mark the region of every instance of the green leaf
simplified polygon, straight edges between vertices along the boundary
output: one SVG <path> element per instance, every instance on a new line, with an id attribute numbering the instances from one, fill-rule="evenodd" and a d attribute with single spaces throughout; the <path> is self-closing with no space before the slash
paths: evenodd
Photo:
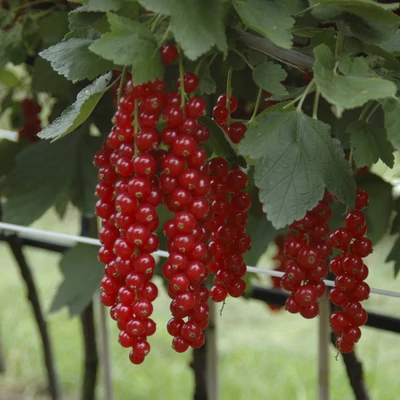
<path id="1" fill-rule="evenodd" d="M 284 48 L 292 48 L 292 37 L 291 29 L 293 28 L 295 21 L 292 17 L 297 11 L 298 1 L 266 0 L 234 0 L 233 3 L 236 10 L 242 20 L 248 27 L 269 39 L 277 45 Z"/>
<path id="2" fill-rule="evenodd" d="M 105 14 L 98 12 L 76 12 L 80 9 L 77 9 L 69 13 L 68 17 L 69 21 L 69 28 L 71 32 L 66 36 L 66 40 L 72 37 L 95 40 L 101 37 L 101 33 L 106 33 L 109 29 L 109 25 Z"/>
<path id="3" fill-rule="evenodd" d="M 14 23 L 12 27 L 6 31 L 4 30 L 0 30 L 0 67 L 3 67 L 7 62 L 11 62 L 15 64 L 19 64 L 25 61 L 26 55 L 26 50 L 23 41 L 23 28 L 22 23 L 18 22 Z"/>
<path id="4" fill-rule="evenodd" d="M 363 77 L 368 76 L 369 72 L 369 68 L 368 64 L 363 57 L 359 57 L 355 59 L 351 59 L 349 55 L 344 55 L 339 61 L 338 67 L 339 71 L 345 75 L 352 76 L 356 76 Z"/>
<path id="5" fill-rule="evenodd" d="M 391 98 L 393 99 L 388 99 L 383 102 L 383 108 L 385 116 L 385 126 L 387 133 L 388 139 L 396 149 L 400 149 L 400 101 L 396 98 Z"/>
<path id="6" fill-rule="evenodd" d="M 394 244 L 394 245 L 391 251 L 387 257 L 385 261 L 386 262 L 394 261 L 394 275 L 395 279 L 397 277 L 400 270 L 400 237 L 398 237 Z"/>
<path id="7" fill-rule="evenodd" d="M 108 14 L 111 31 L 106 33 L 99 39 L 90 46 L 90 50 L 107 60 L 111 60 L 116 64 L 126 66 L 132 66 L 132 71 L 135 78 L 135 83 L 139 84 L 154 80 L 163 75 L 163 65 L 158 47 L 157 40 L 149 29 L 139 22 L 113 14 Z"/>
<path id="8" fill-rule="evenodd" d="M 335 66 L 335 61 L 333 53 L 328 46 L 322 44 L 313 50 L 316 58 L 314 69 L 314 78 L 319 89 L 323 97 L 332 104 L 345 109 L 349 109 L 359 107 L 369 101 L 394 96 L 396 92 L 396 87 L 394 83 L 380 78 L 367 78 L 353 75 L 345 76 L 337 74 L 334 70 Z"/>
<path id="9" fill-rule="evenodd" d="M 286 71 L 278 64 L 271 62 L 265 62 L 256 66 L 253 71 L 253 79 L 256 84 L 261 88 L 275 95 L 284 95 L 288 94 L 288 93 L 284 85 L 280 83 L 285 80 L 287 76 Z"/>
<path id="10" fill-rule="evenodd" d="M 13 169 L 15 165 L 15 161 L 16 157 L 21 150 L 25 147 L 26 143 L 21 141 L 17 142 L 10 141 L 6 139 L 2 139 L 0 142 L 0 178 L 8 174 Z"/>
<path id="11" fill-rule="evenodd" d="M 367 235 L 372 241 L 375 244 L 385 236 L 389 232 L 393 209 L 392 185 L 390 183 L 386 182 L 380 177 L 371 173 L 364 174 L 357 178 L 357 187 L 364 190 L 368 191 L 370 198 L 368 208 L 364 211 L 367 219 L 368 232 Z"/>
<path id="12" fill-rule="evenodd" d="M 93 164 L 93 159 L 96 152 L 100 149 L 103 140 L 99 137 L 94 137 L 87 135 L 83 135 L 76 153 L 76 165 L 75 176 L 72 187 L 71 199 L 73 203 L 81 212 L 84 216 L 93 216 L 97 199 L 95 195 L 95 189 L 97 182 L 97 170 Z"/>
<path id="13" fill-rule="evenodd" d="M 111 73 L 102 76 L 78 93 L 76 101 L 69 107 L 51 124 L 40 132 L 38 136 L 44 139 L 58 139 L 66 135 L 71 132 L 83 123 L 89 116 L 107 89 L 107 85 L 110 83 L 111 77 Z"/>
<path id="14" fill-rule="evenodd" d="M 390 53 L 396 53 L 397 56 L 399 52 L 400 54 L 400 29 L 397 29 L 395 33 L 387 40 L 383 42 L 381 42 L 379 46 L 386 51 Z"/>
<path id="15" fill-rule="evenodd" d="M 72 135 L 64 140 L 52 144 L 46 141 L 41 141 L 30 146 L 19 153 L 16 159 L 16 167 L 7 177 L 4 188 L 4 193 L 7 197 L 7 201 L 4 206 L 4 218 L 6 222 L 24 225 L 29 225 L 43 215 L 55 202 L 59 196 L 63 196 L 65 192 L 69 190 L 74 174 L 76 153 L 79 135 Z"/>
<path id="16" fill-rule="evenodd" d="M 0 84 L 1 84 L 9 88 L 14 88 L 20 84 L 20 79 L 11 71 L 7 69 L 0 69 Z"/>
<path id="17" fill-rule="evenodd" d="M 82 11 L 102 11 L 100 12 L 116 11 L 120 9 L 124 1 L 120 0 L 89 0 L 87 4 L 84 6 Z"/>
<path id="18" fill-rule="evenodd" d="M 54 70 L 68 79 L 72 81 L 77 81 L 85 79 L 91 80 L 112 69 L 114 64 L 100 57 L 89 50 L 89 46 L 94 43 L 92 39 L 72 38 L 66 41 L 56 44 L 41 52 L 40 56 L 50 62 Z"/>
<path id="19" fill-rule="evenodd" d="M 50 308 L 50 312 L 54 312 L 66 306 L 68 307 L 70 316 L 80 314 L 90 302 L 94 294 L 99 287 L 100 282 L 103 275 L 103 266 L 97 259 L 97 247 L 83 244 L 79 244 L 64 254 L 60 264 L 60 269 L 64 279 L 58 288 Z"/>
<path id="20" fill-rule="evenodd" d="M 351 169 L 344 157 L 343 149 L 337 140 L 330 137 L 330 127 L 299 112 L 292 111 L 288 112 L 268 112 L 260 115 L 256 120 L 257 125 L 249 128 L 239 147 L 240 154 L 258 160 L 255 169 L 255 181 L 260 190 L 260 199 L 267 217 L 271 221 L 275 228 L 281 228 L 303 217 L 307 211 L 313 208 L 323 196 L 326 188 L 346 204 L 350 206 L 354 205 L 355 192 L 356 188 Z"/>
<path id="21" fill-rule="evenodd" d="M 74 85 L 64 77 L 60 75 L 52 69 L 50 63 L 40 57 L 36 57 L 35 62 L 33 67 L 32 78 L 32 92 L 45 92 L 51 94 L 60 98 L 65 98 L 69 102 L 73 101 L 73 97 L 76 92 Z"/>
<path id="22" fill-rule="evenodd" d="M 383 23 L 391 24 L 400 23 L 400 17 L 392 12 L 399 7 L 398 3 L 388 4 L 381 4 L 368 0 L 319 0 L 321 7 L 335 7 L 342 11 L 354 14 L 365 18 L 374 20 Z"/>
<path id="23" fill-rule="evenodd" d="M 210 95 L 211 94 L 215 93 L 217 88 L 216 83 L 212 76 L 211 75 L 209 66 L 205 63 L 203 63 L 198 72 L 199 82 L 198 90 L 200 94 Z"/>
<path id="24" fill-rule="evenodd" d="M 42 18 L 38 21 L 39 27 L 38 33 L 42 40 L 44 46 L 49 46 L 53 45 L 62 41 L 64 37 L 69 31 L 68 26 L 68 13 L 54 12 L 49 15 L 49 16 Z"/>
<path id="25" fill-rule="evenodd" d="M 207 117 L 202 117 L 199 122 L 204 125 L 209 129 L 210 133 L 210 137 L 204 146 L 206 151 L 210 157 L 214 155 L 215 156 L 221 157 L 231 162 L 233 162 L 243 166 L 246 166 L 244 159 L 238 156 L 231 144 L 227 139 L 224 132 L 214 121 Z"/>
<path id="26" fill-rule="evenodd" d="M 358 167 L 370 167 L 380 159 L 390 168 L 393 168 L 394 164 L 393 147 L 387 138 L 385 129 L 380 127 L 369 124 L 364 121 L 354 121 L 348 127 L 347 132 L 351 134 L 351 143 L 353 150 L 354 159 Z"/>
<path id="27" fill-rule="evenodd" d="M 209 0 L 204 0 L 200 1 L 196 0 L 165 0 L 161 1 L 157 0 L 141 0 L 141 4 L 148 10 L 170 16 L 170 29 L 179 45 L 181 46 L 186 56 L 191 60 L 195 60 L 215 46 L 224 53 L 227 53 L 228 47 L 225 32 L 224 21 L 225 17 L 224 12 L 224 7 L 221 1 Z"/>

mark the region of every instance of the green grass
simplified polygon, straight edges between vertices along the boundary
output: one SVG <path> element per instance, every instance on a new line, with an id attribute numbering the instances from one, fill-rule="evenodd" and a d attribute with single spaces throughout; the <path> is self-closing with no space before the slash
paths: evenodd
<path id="1" fill-rule="evenodd" d="M 261 302 L 230 299 L 226 305 L 218 326 L 221 396 L 222 400 L 246 400 L 271 399 L 298 400 L 315 399 L 317 391 L 317 320 L 307 321 L 284 312 L 273 313 Z M 5 245 L 0 244 L 1 273 L 0 288 L 0 333 L 5 350 L 8 372 L 0 377 L 0 399 L 45 399 L 43 392 L 46 382 L 38 334 L 18 271 Z M 183 400 L 190 399 L 193 388 L 192 374 L 189 366 L 190 354 L 176 354 L 170 348 L 170 339 L 163 326 L 169 317 L 167 296 L 163 292 L 156 304 L 155 319 L 158 323 L 158 331 L 151 341 L 152 351 L 145 363 L 139 367 L 130 365 L 127 356 L 127 350 L 120 348 L 115 339 L 117 332 L 110 320 L 110 328 L 113 376 L 117 400 L 131 399 L 140 400 Z M 387 400 L 398 398 L 398 367 L 400 360 L 400 336 L 366 327 L 357 349 L 364 364 L 368 384 L 373 399 Z M 57 366 L 66 399 L 78 399 L 82 367 L 82 340 L 78 318 L 69 319 L 65 310 L 48 316 Z M 61 278 L 57 265 L 61 256 L 29 248 L 26 252 L 33 269 L 40 292 L 42 302 L 47 310 Z M 400 283 L 392 278 L 392 266 L 383 264 L 382 259 L 388 250 L 389 242 L 384 242 L 369 260 L 371 274 L 368 280 L 371 285 L 377 287 L 398 290 Z M 335 351 L 331 348 L 331 392 L 333 400 L 353 399 L 342 361 L 335 361 Z M 67 223 L 59 223 L 53 214 L 49 214 L 35 224 L 36 227 L 72 233 L 78 233 L 78 218 L 73 212 L 68 215 Z M 373 295 L 366 305 L 368 309 L 400 317 L 399 299 Z M 98 399 L 102 398 L 101 384 L 98 389 Z"/>

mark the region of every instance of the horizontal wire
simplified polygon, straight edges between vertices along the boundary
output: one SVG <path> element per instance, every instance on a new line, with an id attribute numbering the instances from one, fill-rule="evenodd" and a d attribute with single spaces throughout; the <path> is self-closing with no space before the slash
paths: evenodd
<path id="1" fill-rule="evenodd" d="M 64 245 L 70 247 L 77 243 L 90 244 L 88 245 L 102 246 L 98 239 L 49 231 L 1 222 L 0 223 L 0 229 L 11 232 L 22 233 L 24 238 L 29 238 L 33 239 L 42 238 L 50 239 L 51 243 L 54 244 Z M 281 271 L 269 270 L 251 266 L 247 266 L 247 271 L 253 273 L 266 275 L 276 277 L 281 277 L 285 274 Z M 392 291 L 375 288 L 371 288 L 371 293 L 391 297 L 400 298 L 400 293 Z M 159 250 L 153 253 L 153 255 L 165 258 L 168 258 L 169 254 L 167 251 Z M 324 280 L 325 284 L 330 287 L 334 287 L 335 285 L 334 281 L 328 280 Z"/>

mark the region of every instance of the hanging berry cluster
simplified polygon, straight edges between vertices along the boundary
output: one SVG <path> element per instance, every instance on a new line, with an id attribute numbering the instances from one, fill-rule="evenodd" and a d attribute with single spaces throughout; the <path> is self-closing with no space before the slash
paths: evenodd
<path id="1" fill-rule="evenodd" d="M 329 229 L 327 224 L 331 218 L 332 212 L 328 200 L 328 196 L 325 196 L 313 210 L 309 211 L 303 219 L 295 222 L 290 226 L 291 230 L 284 246 L 285 253 L 288 257 L 284 262 L 285 273 L 282 278 L 281 286 L 293 294 L 286 300 L 286 309 L 292 313 L 299 313 L 305 318 L 313 318 L 317 316 L 319 311 L 317 300 L 325 293 L 326 287 L 323 281 L 326 277 L 328 272 L 327 266 L 325 262 L 329 257 L 331 253 L 331 248 L 328 237 Z"/>
<path id="2" fill-rule="evenodd" d="M 355 343 L 361 338 L 361 331 L 359 327 L 365 324 L 367 320 L 367 314 L 360 302 L 365 300 L 369 297 L 370 291 L 368 284 L 364 282 L 368 275 L 368 269 L 362 259 L 372 253 L 372 243 L 365 235 L 367 231 L 366 218 L 361 211 L 368 206 L 369 197 L 367 192 L 359 189 L 357 193 L 355 209 L 347 213 L 345 220 L 345 227 L 339 228 L 330 232 L 328 225 L 332 212 L 328 200 L 335 197 L 326 195 L 316 208 L 308 212 L 303 219 L 292 224 L 290 233 L 284 245 L 284 250 L 286 258 L 283 262 L 285 272 L 282 278 L 281 285 L 284 289 L 292 293 L 286 302 L 285 308 L 292 313 L 299 313 L 306 318 L 313 318 L 318 315 L 318 305 L 317 301 L 325 292 L 326 288 L 323 281 L 330 271 L 335 277 L 335 287 L 329 292 L 330 299 L 333 304 L 341 307 L 343 311 L 335 311 L 331 314 L 330 323 L 332 330 L 337 334 L 336 347 L 343 353 L 347 353 L 353 350 Z M 331 255 L 334 248 L 341 253 L 332 259 L 327 267 L 326 262 Z"/>
<path id="3" fill-rule="evenodd" d="M 251 240 L 246 234 L 247 211 L 252 200 L 244 190 L 247 185 L 247 174 L 219 157 L 208 161 L 206 153 L 201 147 L 210 137 L 209 129 L 197 120 L 206 114 L 206 103 L 202 98 L 194 95 L 200 82 L 196 74 L 184 71 L 180 62 L 177 91 L 165 92 L 163 79 L 137 86 L 130 80 L 122 86 L 123 92 L 113 119 L 114 125 L 103 145 L 103 149 L 96 154 L 94 162 L 98 170 L 96 214 L 103 220 L 99 235 L 102 246 L 99 251 L 99 260 L 105 264 L 105 275 L 101 282 L 103 304 L 110 307 L 110 313 L 120 329 L 119 342 L 124 347 L 131 348 L 130 359 L 133 364 L 141 364 L 151 349 L 147 338 L 156 332 L 156 323 L 150 318 L 154 309 L 152 303 L 158 296 L 158 288 L 151 282 L 156 263 L 152 253 L 159 249 L 159 239 L 156 233 L 160 224 L 157 207 L 163 203 L 174 216 L 163 225 L 169 256 L 162 268 L 162 273 L 169 283 L 168 293 L 172 300 L 170 308 L 173 318 L 167 323 L 167 330 L 173 336 L 172 345 L 177 352 L 185 352 L 189 347 L 198 348 L 204 344 L 205 338 L 203 331 L 209 324 L 209 307 L 207 303 L 210 297 L 216 302 L 221 302 L 229 295 L 236 298 L 244 293 L 246 286 L 242 279 L 247 270 L 242 255 L 250 248 Z M 175 46 L 165 45 L 160 49 L 165 65 L 173 64 L 179 55 Z M 206 285 L 211 273 L 215 275 L 211 292 Z M 164 127 L 160 133 L 157 129 L 161 118 Z"/>
<path id="4" fill-rule="evenodd" d="M 364 263 L 362 259 L 368 256 L 372 251 L 372 242 L 365 236 L 367 229 L 365 215 L 360 211 L 368 206 L 369 196 L 367 192 L 363 190 L 358 190 L 357 195 L 355 209 L 347 213 L 345 220 L 345 227 L 337 229 L 331 233 L 330 239 L 333 247 L 341 251 L 340 256 L 333 258 L 330 263 L 330 271 L 336 275 L 335 286 L 330 293 L 330 298 L 332 303 L 343 308 L 343 311 L 337 311 L 333 312 L 330 318 L 330 324 L 333 331 L 339 335 L 336 340 L 336 346 L 342 353 L 347 353 L 352 351 L 356 342 L 361 338 L 361 331 L 359 327 L 366 323 L 368 317 L 360 302 L 368 299 L 370 292 L 370 287 L 365 281 L 369 273 L 368 268 Z"/>
<path id="5" fill-rule="evenodd" d="M 31 99 L 27 98 L 22 101 L 22 109 L 24 120 L 23 126 L 19 129 L 19 139 L 24 138 L 32 142 L 38 141 L 37 133 L 42 130 L 41 121 L 39 117 L 39 113 L 41 112 L 41 107 L 38 103 Z"/>

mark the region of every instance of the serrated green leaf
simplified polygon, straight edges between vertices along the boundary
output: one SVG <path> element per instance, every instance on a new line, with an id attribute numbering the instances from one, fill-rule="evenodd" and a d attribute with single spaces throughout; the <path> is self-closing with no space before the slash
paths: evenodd
<path id="1" fill-rule="evenodd" d="M 141 0 L 140 3 L 148 10 L 170 16 L 170 29 L 176 40 L 182 48 L 186 56 L 191 60 L 195 60 L 215 46 L 224 53 L 227 53 L 228 47 L 225 33 L 224 20 L 224 6 L 220 1 L 210 0 L 188 0 L 184 1 L 178 0 Z"/>
<path id="2" fill-rule="evenodd" d="M 4 208 L 4 219 L 8 222 L 23 225 L 29 225 L 44 214 L 55 202 L 58 197 L 69 190 L 74 175 L 76 151 L 79 135 L 72 135 L 63 141 L 52 144 L 46 141 L 41 141 L 30 146 L 19 153 L 16 159 L 16 167 L 7 177 L 4 187 L 4 193 L 7 198 Z"/>
<path id="3" fill-rule="evenodd" d="M 400 270 L 400 237 L 398 237 L 394 244 L 392 249 L 387 257 L 385 261 L 386 262 L 394 261 L 394 275 L 395 279 L 398 275 Z"/>
<path id="4" fill-rule="evenodd" d="M 393 209 L 392 185 L 390 183 L 386 182 L 380 177 L 371 173 L 364 174 L 357 178 L 357 187 L 364 190 L 368 191 L 370 198 L 368 206 L 364 212 L 366 216 L 368 229 L 367 235 L 371 240 L 375 244 L 385 236 L 389 232 Z"/>
<path id="5" fill-rule="evenodd" d="M 250 28 L 269 39 L 277 45 L 284 48 L 292 48 L 292 37 L 291 29 L 293 28 L 295 21 L 291 15 L 295 15 L 298 10 L 298 1 L 266 0 L 234 0 L 233 3 L 236 10 L 243 22 Z"/>
<path id="6" fill-rule="evenodd" d="M 72 38 L 66 41 L 56 44 L 41 52 L 40 56 L 51 63 L 51 65 L 56 72 L 72 81 L 77 81 L 85 79 L 91 80 L 108 71 L 113 69 L 113 63 L 100 57 L 89 50 L 89 46 L 94 43 L 92 39 Z"/>
<path id="7" fill-rule="evenodd" d="M 26 56 L 26 50 L 23 41 L 23 27 L 20 22 L 16 22 L 10 29 L 6 30 L 0 30 L 0 67 L 3 67 L 7 62 L 11 62 L 15 64 L 20 64 L 25 60 Z"/>
<path id="8" fill-rule="evenodd" d="M 135 83 L 139 84 L 154 80 L 158 77 L 162 77 L 164 68 L 156 39 L 150 30 L 138 21 L 133 21 L 127 18 L 113 14 L 109 14 L 108 19 L 111 27 L 111 31 L 104 34 L 90 46 L 90 50 L 107 60 L 112 60 L 115 64 L 125 66 L 132 66 L 132 71 L 135 77 Z"/>
<path id="9" fill-rule="evenodd" d="M 254 82 L 261 88 L 273 94 L 278 95 L 284 95 L 288 94 L 284 85 L 280 84 L 286 79 L 287 75 L 285 70 L 278 64 L 271 62 L 264 62 L 264 63 L 257 65 L 252 72 Z"/>
<path id="10" fill-rule="evenodd" d="M 400 23 L 400 17 L 392 12 L 399 7 L 399 3 L 387 4 L 380 4 L 376 2 L 368 0 L 319 0 L 321 7 L 334 7 L 342 11 L 354 14 L 364 18 L 371 19 L 383 23 L 391 24 Z"/>
<path id="11" fill-rule="evenodd" d="M 204 94 L 209 95 L 215 93 L 217 88 L 216 83 L 212 76 L 211 75 L 209 66 L 205 63 L 203 63 L 198 72 L 199 82 L 198 90 L 200 94 Z"/>
<path id="12" fill-rule="evenodd" d="M 357 76 L 345 76 L 337 74 L 334 70 L 335 66 L 335 61 L 332 50 L 327 46 L 322 44 L 313 50 L 316 58 L 314 69 L 314 78 L 318 88 L 327 101 L 336 106 L 345 109 L 350 109 L 359 107 L 370 100 L 375 100 L 394 96 L 397 90 L 394 83 L 380 78 L 368 78 Z"/>
<path id="13" fill-rule="evenodd" d="M 354 121 L 347 127 L 347 132 L 351 134 L 351 143 L 355 162 L 358 167 L 370 167 L 380 159 L 390 168 L 393 168 L 394 164 L 394 158 L 393 154 L 394 150 L 387 138 L 385 129 L 380 127 L 369 124 L 364 121 Z"/>
<path id="14" fill-rule="evenodd" d="M 66 135 L 71 132 L 83 123 L 89 116 L 107 89 L 107 85 L 110 83 L 111 77 L 111 73 L 102 76 L 78 93 L 76 101 L 71 106 L 64 110 L 62 114 L 46 128 L 39 132 L 38 137 L 45 139 L 58 139 Z"/>
<path id="15" fill-rule="evenodd" d="M 100 282 L 103 275 L 103 269 L 102 265 L 97 259 L 97 253 L 98 249 L 94 246 L 79 244 L 66 252 L 60 263 L 60 269 L 64 279 L 58 288 L 51 305 L 50 312 L 54 312 L 66 306 L 68 307 L 70 317 L 81 313 L 90 302 L 94 294 L 99 287 Z"/>
<path id="16" fill-rule="evenodd" d="M 76 12 L 77 10 L 70 12 L 68 16 L 70 33 L 66 37 L 65 39 L 68 39 L 72 37 L 76 37 L 86 39 L 90 39 L 95 40 L 101 37 L 101 34 L 106 32 L 109 30 L 109 26 L 108 21 L 105 14 L 100 12 Z"/>
<path id="17" fill-rule="evenodd" d="M 388 99 L 383 102 L 384 120 L 386 130 L 388 139 L 396 149 L 400 149 L 400 101 L 396 98 Z"/>
<path id="18" fill-rule="evenodd" d="M 323 196 L 326 188 L 343 202 L 350 206 L 354 205 L 355 191 L 356 187 L 349 164 L 345 160 L 343 150 L 337 140 L 330 137 L 330 127 L 299 112 L 291 111 L 289 112 L 268 112 L 257 118 L 257 125 L 249 128 L 239 147 L 240 154 L 258 160 L 255 169 L 255 181 L 260 190 L 260 199 L 263 204 L 263 208 L 275 228 L 281 228 L 303 217 L 308 210 L 313 208 Z"/>

